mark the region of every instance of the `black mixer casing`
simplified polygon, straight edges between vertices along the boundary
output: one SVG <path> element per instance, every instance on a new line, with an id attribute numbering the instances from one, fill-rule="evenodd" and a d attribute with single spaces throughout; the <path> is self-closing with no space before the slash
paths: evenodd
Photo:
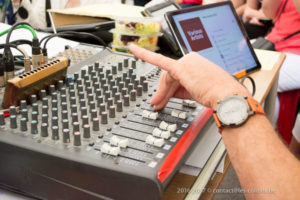
<path id="1" fill-rule="evenodd" d="M 165 149 L 153 148 L 146 145 L 144 150 L 139 150 L 132 146 L 131 152 L 126 150 L 122 150 L 123 161 L 117 157 L 101 153 L 97 146 L 97 140 L 101 140 L 101 144 L 108 141 L 106 137 L 114 135 L 123 136 L 118 131 L 125 130 L 126 126 L 130 132 L 130 124 L 138 123 L 139 120 L 143 120 L 140 115 L 142 109 L 149 109 L 149 96 L 146 101 L 142 102 L 128 112 L 126 116 L 118 121 L 109 131 L 105 131 L 104 136 L 94 137 L 91 145 L 87 143 L 81 146 L 66 145 L 45 140 L 34 137 L 29 133 L 22 132 L 18 129 L 11 130 L 5 126 L 1 126 L 0 137 L 0 183 L 16 189 L 26 194 L 42 199 L 70 199 L 74 200 L 79 199 L 147 199 L 151 200 L 156 199 L 160 199 L 165 189 L 172 178 L 182 165 L 201 137 L 201 131 L 205 131 L 208 127 L 205 125 L 207 121 L 211 121 L 211 110 L 202 107 L 199 111 L 199 117 L 195 116 L 193 121 L 187 123 L 183 120 L 179 119 L 178 124 L 183 132 L 177 138 L 177 142 L 167 140 L 166 145 L 170 144 L 170 149 Z M 79 63 L 71 65 L 68 72 L 72 74 L 79 71 L 83 65 L 92 63 L 100 60 L 106 56 L 113 53 L 107 49 L 99 52 L 87 59 Z M 150 93 L 155 91 L 158 79 L 159 73 L 149 79 Z M 141 70 L 146 74 L 150 73 L 155 67 L 149 67 Z M 141 125 L 142 129 L 154 123 L 150 120 L 145 120 L 146 125 Z M 180 107 L 179 100 L 173 100 L 170 105 Z M 170 107 L 160 114 L 169 118 L 167 112 L 171 111 Z M 192 113 L 193 109 L 187 108 L 188 113 Z M 156 157 L 160 152 L 163 157 L 161 158 Z M 155 164 L 150 168 L 152 159 Z M 128 57 L 128 55 L 122 54 L 121 57 Z M 142 75 L 137 70 L 137 74 Z"/>

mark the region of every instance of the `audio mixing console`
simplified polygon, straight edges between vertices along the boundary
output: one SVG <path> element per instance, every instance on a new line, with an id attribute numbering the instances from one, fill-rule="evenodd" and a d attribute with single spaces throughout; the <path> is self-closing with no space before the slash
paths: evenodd
<path id="1" fill-rule="evenodd" d="M 160 111 L 154 111 L 149 102 L 156 90 L 161 70 L 154 66 L 136 59 L 128 54 L 121 54 L 113 52 L 108 49 L 103 49 L 88 54 L 87 58 L 80 59 L 69 66 L 67 79 L 59 81 L 55 84 L 30 96 L 30 100 L 21 100 L 18 107 L 14 106 L 9 107 L 10 116 L 5 118 L 5 113 L 0 113 L 0 182 L 42 199 L 159 199 L 167 185 L 187 157 L 188 153 L 192 150 L 212 112 L 208 109 L 190 100 L 171 99 L 165 108 Z"/>

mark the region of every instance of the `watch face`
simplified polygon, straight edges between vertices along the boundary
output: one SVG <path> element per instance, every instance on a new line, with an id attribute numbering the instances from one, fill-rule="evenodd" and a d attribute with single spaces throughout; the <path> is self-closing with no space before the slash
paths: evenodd
<path id="1" fill-rule="evenodd" d="M 219 104 L 219 105 L 217 109 L 217 115 L 220 121 L 223 125 L 230 126 L 235 126 L 239 125 L 243 123 L 247 120 L 249 113 L 248 115 L 249 110 L 249 106 L 247 102 L 243 97 L 237 96 L 231 96 L 226 98 Z"/>

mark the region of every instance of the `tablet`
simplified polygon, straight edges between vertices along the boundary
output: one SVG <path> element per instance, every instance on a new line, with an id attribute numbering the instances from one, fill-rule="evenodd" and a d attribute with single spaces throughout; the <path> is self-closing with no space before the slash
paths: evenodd
<path id="1" fill-rule="evenodd" d="M 210 60 L 224 69 L 228 72 L 236 75 L 239 77 L 253 71 L 260 69 L 261 67 L 247 36 L 246 32 L 237 15 L 230 0 L 218 3 L 210 4 L 202 6 L 197 6 L 176 11 L 172 11 L 165 14 L 166 19 L 178 46 L 183 55 L 193 51 Z"/>

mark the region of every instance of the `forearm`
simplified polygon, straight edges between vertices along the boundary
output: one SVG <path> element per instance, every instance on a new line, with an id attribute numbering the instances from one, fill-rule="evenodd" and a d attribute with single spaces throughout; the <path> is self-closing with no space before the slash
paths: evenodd
<path id="1" fill-rule="evenodd" d="M 245 194 L 247 198 L 262 198 L 270 195 L 271 199 L 295 199 L 299 197 L 298 188 L 300 184 L 300 165 L 296 158 L 292 155 L 280 140 L 266 117 L 258 114 L 249 118 L 249 119 L 245 124 L 238 128 L 225 128 L 222 133 L 223 140 L 232 163 L 237 173 L 242 187 L 246 192 Z M 268 193 L 268 191 L 259 193 L 247 193 L 248 189 L 266 190 L 271 189 L 274 193 Z"/>
<path id="2" fill-rule="evenodd" d="M 266 16 L 266 17 L 271 19 L 275 19 L 276 16 L 279 8 L 280 6 L 281 0 L 263 0 L 262 7 L 263 12 Z"/>
<path id="3" fill-rule="evenodd" d="M 243 5 L 242 5 L 237 8 L 236 9 L 237 14 L 240 16 L 242 16 L 246 7 L 246 4 L 245 4 Z"/>
<path id="4" fill-rule="evenodd" d="M 246 5 L 250 8 L 254 9 L 258 9 L 259 8 L 259 4 L 258 0 L 247 0 Z"/>
<path id="5" fill-rule="evenodd" d="M 233 4 L 236 9 L 241 6 L 245 4 L 245 1 L 243 0 L 231 0 Z"/>

